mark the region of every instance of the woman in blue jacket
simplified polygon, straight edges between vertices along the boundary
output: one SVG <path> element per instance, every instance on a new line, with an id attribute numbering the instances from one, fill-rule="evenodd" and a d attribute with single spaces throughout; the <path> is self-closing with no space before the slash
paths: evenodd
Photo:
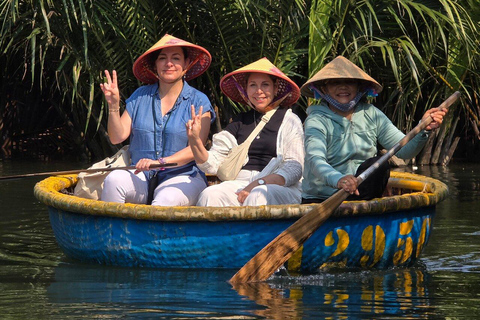
<path id="1" fill-rule="evenodd" d="M 301 87 L 302 95 L 322 100 L 320 104 L 308 106 L 305 124 L 305 161 L 302 188 L 302 203 L 321 202 L 329 197 L 339 189 L 343 189 L 351 194 L 347 200 L 367 200 L 382 196 L 391 171 L 387 162 L 358 187 L 356 177 L 373 163 L 377 158 L 377 143 L 388 150 L 405 136 L 378 108 L 361 100 L 367 94 L 375 95 L 382 90 L 382 86 L 357 66 L 342 56 L 338 56 L 324 67 Z M 398 158 L 407 159 L 415 157 L 427 142 L 429 131 L 439 127 L 446 112 L 437 108 L 427 110 L 422 119 L 433 118 L 433 122 L 424 130 L 402 148 L 397 154 Z"/>

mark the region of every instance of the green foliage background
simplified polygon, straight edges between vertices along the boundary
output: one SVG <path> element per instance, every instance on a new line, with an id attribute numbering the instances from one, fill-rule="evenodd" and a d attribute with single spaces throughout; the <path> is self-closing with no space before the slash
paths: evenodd
<path id="1" fill-rule="evenodd" d="M 300 85 L 338 54 L 342 54 L 366 70 L 384 86 L 384 92 L 373 101 L 403 130 L 408 130 L 418 121 L 425 109 L 436 105 L 455 90 L 464 92 L 461 106 L 455 109 L 438 137 L 434 137 L 422 160 L 426 163 L 442 163 L 450 150 L 455 147 L 460 133 L 472 141 L 478 140 L 479 90 L 480 0 L 444 1 L 409 1 L 257 0 L 248 1 L 230 0 L 123 0 L 11 0 L 0 2 L 0 65 L 3 75 L 0 85 L 0 111 L 3 137 L 38 134 L 57 127 L 70 138 L 69 143 L 77 154 L 87 154 L 96 159 L 111 154 L 119 147 L 110 145 L 106 132 L 106 108 L 99 85 L 103 78 L 103 70 L 117 69 L 122 96 L 125 100 L 140 84 L 133 76 L 132 66 L 135 59 L 167 33 L 203 46 L 213 55 L 213 64 L 204 75 L 192 81 L 192 85 L 206 93 L 219 109 L 220 121 L 212 132 L 227 123 L 231 116 L 244 109 L 228 100 L 220 93 L 218 82 L 224 74 L 263 57 L 267 57 Z M 302 98 L 296 109 L 303 110 L 312 102 Z M 437 157 L 432 150 L 441 150 Z"/>

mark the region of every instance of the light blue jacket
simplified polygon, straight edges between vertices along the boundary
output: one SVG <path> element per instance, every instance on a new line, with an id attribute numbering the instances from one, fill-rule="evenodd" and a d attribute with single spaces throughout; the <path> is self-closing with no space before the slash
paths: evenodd
<path id="1" fill-rule="evenodd" d="M 377 142 L 384 148 L 390 149 L 405 136 L 388 118 L 385 114 L 371 104 L 361 103 L 357 106 L 350 120 L 333 112 L 325 103 L 318 105 L 312 105 L 307 110 L 308 117 L 305 121 L 305 161 L 302 188 L 302 197 L 306 199 L 323 199 L 327 198 L 337 191 L 337 184 L 340 178 L 348 174 L 354 175 L 361 163 L 377 154 Z M 428 133 L 424 130 L 403 147 L 395 156 L 404 159 L 411 159 L 419 153 L 428 139 Z"/>

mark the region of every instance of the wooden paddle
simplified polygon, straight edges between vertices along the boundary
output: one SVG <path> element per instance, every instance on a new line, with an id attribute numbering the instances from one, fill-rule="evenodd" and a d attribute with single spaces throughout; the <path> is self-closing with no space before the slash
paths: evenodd
<path id="1" fill-rule="evenodd" d="M 13 179 L 19 178 L 39 176 L 62 175 L 75 174 L 83 172 L 87 173 L 104 172 L 116 170 L 126 170 L 135 169 L 135 166 L 125 166 L 121 167 L 109 167 L 89 169 L 72 170 L 64 171 L 56 171 L 50 172 L 34 173 L 19 175 L 13 175 L 0 177 L 0 180 Z M 164 164 L 154 164 L 149 167 L 152 169 L 166 167 L 176 166 L 178 163 L 166 163 Z"/>
<path id="2" fill-rule="evenodd" d="M 230 279 L 230 283 L 238 283 L 262 281 L 266 280 L 288 260 L 321 225 L 350 194 L 342 189 L 341 189 L 325 201 L 316 206 L 279 235 L 274 239 L 250 260 Z M 358 186 L 379 167 L 387 161 L 400 149 L 408 142 L 431 123 L 433 120 L 430 116 L 426 121 L 422 121 L 414 128 L 401 140 L 366 170 L 357 177 Z M 455 102 L 461 94 L 457 91 L 439 106 L 439 108 L 447 108 Z"/>

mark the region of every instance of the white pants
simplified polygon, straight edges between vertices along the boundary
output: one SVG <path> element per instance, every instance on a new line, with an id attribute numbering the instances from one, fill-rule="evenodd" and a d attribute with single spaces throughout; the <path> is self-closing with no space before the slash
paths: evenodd
<path id="1" fill-rule="evenodd" d="M 274 184 L 270 184 L 258 186 L 252 189 L 242 205 L 238 200 L 236 192 L 240 191 L 248 185 L 251 181 L 255 180 L 259 172 L 257 171 L 241 170 L 236 180 L 222 182 L 219 184 L 210 186 L 201 192 L 197 205 L 200 206 L 216 206 L 220 207 L 225 206 L 253 206 L 266 205 L 289 204 L 299 204 L 301 201 L 301 192 L 295 186 L 287 187 Z"/>
<path id="2" fill-rule="evenodd" d="M 148 195 L 148 183 L 144 173 L 142 172 L 135 175 L 133 170 L 114 170 L 105 178 L 101 199 L 103 201 L 125 203 L 147 204 Z M 197 174 L 194 178 L 186 175 L 180 175 L 167 180 L 158 185 L 155 190 L 152 205 L 157 206 L 182 206 L 195 205 L 198 199 L 199 194 L 207 186 L 201 174 Z"/>

